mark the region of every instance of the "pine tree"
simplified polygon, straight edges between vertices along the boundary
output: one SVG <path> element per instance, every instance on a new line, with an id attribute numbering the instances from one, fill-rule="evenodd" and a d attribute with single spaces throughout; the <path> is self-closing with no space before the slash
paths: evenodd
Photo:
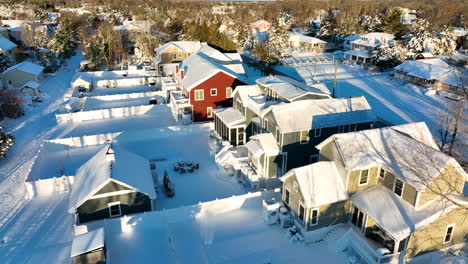
<path id="1" fill-rule="evenodd" d="M 279 18 L 277 22 L 269 36 L 268 41 L 268 48 L 269 56 L 273 58 L 279 58 L 288 48 L 289 33 L 290 23 L 286 14 L 282 13 Z"/>
<path id="2" fill-rule="evenodd" d="M 4 133 L 2 130 L 3 130 L 3 127 L 0 127 L 0 154 L 0 158 L 5 158 L 6 156 L 6 152 L 12 147 L 14 143 L 14 139 L 15 139 L 13 135 Z"/>
<path id="3" fill-rule="evenodd" d="M 4 71 L 11 66 L 12 66 L 12 61 L 11 57 L 4 53 L 5 52 L 0 52 L 0 72 L 2 72 Z"/>
<path id="4" fill-rule="evenodd" d="M 390 47 L 385 41 L 378 46 L 376 51 L 374 55 L 373 55 L 371 59 L 372 63 L 381 69 L 385 69 L 397 66 L 399 64 L 405 60 L 407 51 L 401 44 L 397 43 Z"/>
<path id="5" fill-rule="evenodd" d="M 74 50 L 77 46 L 77 32 L 75 27 L 70 20 L 66 19 L 60 23 L 54 36 L 49 45 L 51 51 L 56 52 L 60 54 L 65 58 L 66 58 L 72 55 Z"/>

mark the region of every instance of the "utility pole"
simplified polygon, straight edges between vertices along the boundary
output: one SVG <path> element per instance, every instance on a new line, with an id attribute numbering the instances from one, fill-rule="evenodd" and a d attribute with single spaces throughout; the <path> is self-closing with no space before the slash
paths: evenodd
<path id="1" fill-rule="evenodd" d="M 335 97 L 336 92 L 337 80 L 337 70 L 338 64 L 336 59 L 335 62 L 335 68 L 334 75 L 333 86 L 332 97 Z"/>

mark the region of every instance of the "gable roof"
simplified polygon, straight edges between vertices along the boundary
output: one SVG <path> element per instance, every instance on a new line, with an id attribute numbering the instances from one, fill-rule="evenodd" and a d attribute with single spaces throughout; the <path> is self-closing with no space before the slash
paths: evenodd
<path id="1" fill-rule="evenodd" d="M 71 250 L 71 257 L 73 257 L 81 255 L 103 247 L 105 246 L 104 227 L 99 228 L 77 236 L 73 240 Z"/>
<path id="2" fill-rule="evenodd" d="M 289 41 L 295 41 L 308 43 L 315 44 L 324 44 L 327 42 L 320 39 L 313 37 L 308 36 L 298 33 L 290 32 L 289 37 Z"/>
<path id="3" fill-rule="evenodd" d="M 271 111 L 273 116 L 280 131 L 284 133 L 297 131 L 308 130 L 315 128 L 335 127 L 341 125 L 371 122 L 376 120 L 376 116 L 364 96 L 357 97 L 332 99 L 308 100 L 297 101 L 286 104 L 272 105 L 261 114 L 264 116 Z"/>
<path id="4" fill-rule="evenodd" d="M 231 126 L 236 125 L 246 120 L 244 116 L 238 110 L 233 107 L 227 107 L 229 108 L 225 108 L 215 109 L 214 111 L 216 115 L 219 119 L 223 121 L 223 123 L 227 126 Z"/>
<path id="5" fill-rule="evenodd" d="M 190 56 L 181 63 L 180 69 L 184 71 L 184 78 L 180 81 L 185 89 L 189 91 L 194 87 L 211 77 L 220 72 L 222 72 L 234 78 L 246 83 L 245 76 L 245 72 L 240 57 L 233 56 L 229 56 L 215 49 L 205 45 L 196 53 Z M 175 75 L 179 78 L 179 75 Z"/>
<path id="6" fill-rule="evenodd" d="M 352 41 L 351 43 L 359 45 L 374 47 L 378 45 L 383 42 L 391 43 L 394 39 L 394 35 L 382 32 L 372 32 L 364 35 L 359 39 Z"/>
<path id="7" fill-rule="evenodd" d="M 467 179 L 466 174 L 457 162 L 451 157 L 439 151 L 435 142 L 426 125 L 422 122 L 397 126 L 365 130 L 356 132 L 337 134 L 330 137 L 316 147 L 320 149 L 331 141 L 335 143 L 346 168 L 350 171 L 366 169 L 377 166 L 381 166 L 412 186 L 419 191 L 425 189 L 426 185 L 434 180 L 444 168 L 451 164 Z"/>
<path id="8" fill-rule="evenodd" d="M 6 69 L 2 74 L 4 74 L 16 69 L 25 72 L 30 73 L 34 75 L 39 75 L 42 71 L 43 73 L 44 67 L 42 66 L 31 62 L 25 61 L 22 62 Z"/>
<path id="9" fill-rule="evenodd" d="M 16 44 L 12 42 L 8 39 L 2 36 L 0 36 L 0 51 L 8 51 L 18 46 Z"/>
<path id="10" fill-rule="evenodd" d="M 291 101 L 307 94 L 317 94 L 329 97 L 330 92 L 326 86 L 324 85 L 317 84 L 313 86 L 310 86 L 305 83 L 300 82 L 286 76 L 276 75 L 271 75 L 256 80 L 257 84 L 268 87 L 272 89 L 281 97 L 289 101 Z"/>
<path id="11" fill-rule="evenodd" d="M 418 62 L 434 65 L 440 66 L 443 67 L 449 67 L 449 65 L 442 60 L 437 58 L 430 58 L 432 59 L 427 59 L 415 60 Z"/>
<path id="12" fill-rule="evenodd" d="M 244 145 L 255 155 L 253 156 L 259 156 L 264 153 L 268 156 L 274 156 L 279 154 L 280 150 L 274 137 L 271 133 L 261 133 L 263 134 L 258 134 L 250 137 L 248 142 Z"/>
<path id="13" fill-rule="evenodd" d="M 289 171 L 283 176 L 280 178 L 283 182 L 292 175 L 295 175 L 299 187 L 306 207 L 310 208 L 333 203 L 349 199 L 347 192 L 345 182 L 345 176 L 340 173 L 334 161 L 321 161 L 309 165 L 293 169 Z"/>
<path id="14" fill-rule="evenodd" d="M 173 46 L 187 53 L 193 53 L 199 51 L 202 47 L 202 46 L 207 44 L 199 41 L 171 41 L 155 49 L 155 50 L 158 54 L 162 52 L 171 46 Z"/>
<path id="15" fill-rule="evenodd" d="M 404 62 L 396 67 L 395 66 L 395 70 L 397 70 L 405 72 L 409 75 L 420 78 L 428 80 L 439 80 L 452 73 L 454 70 L 443 66 L 437 65 L 438 63 L 434 61 L 431 61 L 437 64 L 425 63 L 426 60 L 410 60 Z"/>
<path id="16" fill-rule="evenodd" d="M 260 115 L 262 111 L 271 105 L 279 103 L 276 101 L 268 101 L 266 95 L 255 85 L 243 85 L 241 86 L 237 86 L 233 93 L 233 96 L 238 93 L 243 105 L 243 106 L 247 107 L 257 115 Z"/>
<path id="17" fill-rule="evenodd" d="M 108 183 L 112 181 L 147 195 L 152 199 L 156 198 L 155 189 L 148 160 L 147 160 L 116 145 L 112 146 L 109 145 L 104 147 L 94 156 L 78 169 L 69 199 L 69 213 L 74 213 L 77 208 Z M 114 152 L 113 156 L 107 152 Z"/>
<path id="18" fill-rule="evenodd" d="M 29 81 L 23 85 L 20 89 L 28 87 L 31 88 L 35 89 L 39 87 L 40 85 L 40 84 L 34 81 Z"/>

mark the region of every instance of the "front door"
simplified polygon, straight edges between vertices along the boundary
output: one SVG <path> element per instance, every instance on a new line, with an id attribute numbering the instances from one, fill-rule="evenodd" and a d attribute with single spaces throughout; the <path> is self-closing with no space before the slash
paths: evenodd
<path id="1" fill-rule="evenodd" d="M 351 219 L 352 224 L 356 225 L 360 230 L 364 231 L 366 215 L 361 211 L 357 208 L 355 207 L 353 208 L 352 221 Z"/>

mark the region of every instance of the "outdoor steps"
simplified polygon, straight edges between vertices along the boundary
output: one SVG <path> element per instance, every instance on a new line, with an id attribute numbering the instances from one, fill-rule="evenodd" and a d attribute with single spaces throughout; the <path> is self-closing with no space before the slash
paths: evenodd
<path id="1" fill-rule="evenodd" d="M 328 247 L 332 249 L 336 247 L 336 243 L 340 240 L 349 228 L 344 225 L 339 224 L 334 226 L 323 236 L 323 238 L 316 242 L 319 244 L 323 246 Z"/>

